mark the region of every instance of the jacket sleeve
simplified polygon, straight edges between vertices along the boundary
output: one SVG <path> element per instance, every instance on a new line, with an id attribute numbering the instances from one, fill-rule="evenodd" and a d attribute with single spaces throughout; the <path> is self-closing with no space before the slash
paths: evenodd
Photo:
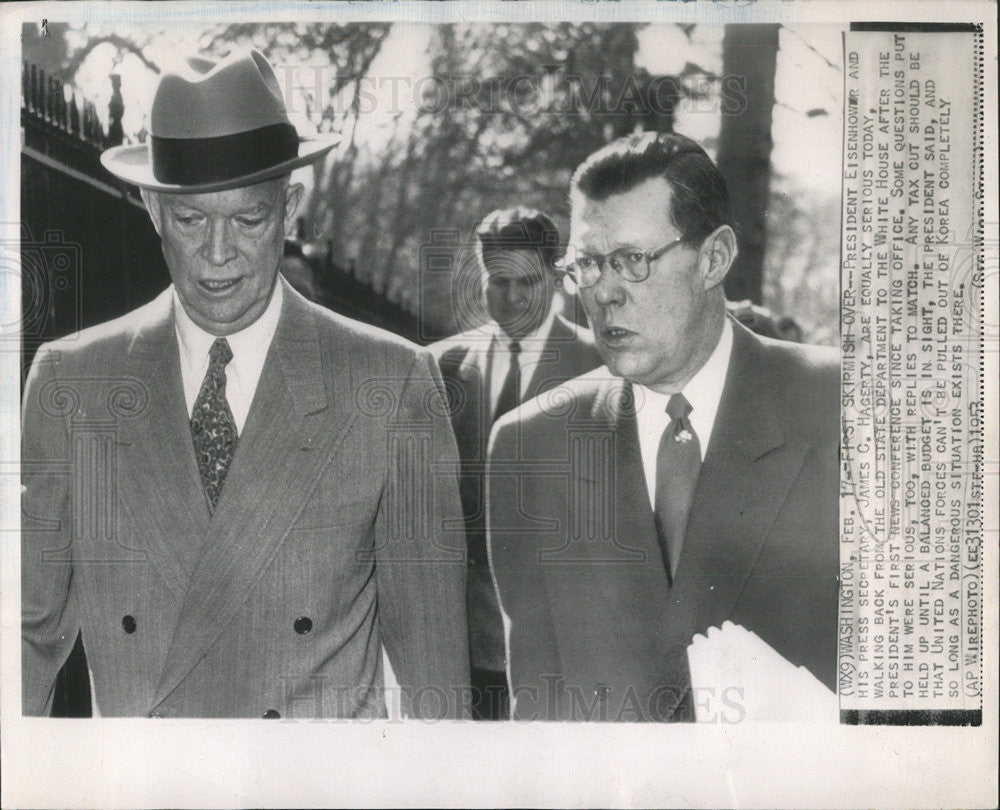
<path id="1" fill-rule="evenodd" d="M 398 408 L 387 424 L 388 479 L 376 519 L 376 570 L 380 624 L 385 646 L 400 687 L 403 712 L 409 716 L 429 718 L 468 717 L 469 682 L 465 587 L 466 561 L 464 525 L 458 490 L 458 456 L 439 370 L 430 353 L 420 352 L 415 358 L 401 390 Z"/>
<path id="2" fill-rule="evenodd" d="M 61 385 L 55 373 L 57 354 L 43 348 L 37 353 L 25 386 L 22 408 L 21 472 L 22 476 L 21 545 L 22 687 L 22 710 L 25 715 L 50 715 L 57 674 L 71 651 L 80 626 L 73 580 L 71 556 L 72 531 L 70 511 L 70 446 L 66 419 L 75 409 L 79 394 L 67 385 Z"/>
<path id="3" fill-rule="evenodd" d="M 488 453 L 486 491 L 487 511 L 487 543 L 490 568 L 503 619 L 511 718 L 526 720 L 560 720 L 558 702 L 552 691 L 554 680 L 562 670 L 542 570 L 538 555 L 539 545 L 537 521 L 525 514 L 522 498 L 530 487 L 542 486 L 537 478 L 525 474 L 529 469 L 522 443 L 526 441 L 519 433 L 519 425 L 510 413 L 499 421 L 492 432 Z"/>

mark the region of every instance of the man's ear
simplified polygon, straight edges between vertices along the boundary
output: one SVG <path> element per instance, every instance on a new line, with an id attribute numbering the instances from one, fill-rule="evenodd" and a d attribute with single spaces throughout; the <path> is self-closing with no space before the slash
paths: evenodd
<path id="1" fill-rule="evenodd" d="M 284 229 L 286 233 L 294 233 L 295 215 L 300 204 L 304 188 L 301 183 L 290 183 L 285 192 L 285 200 Z"/>
<path id="2" fill-rule="evenodd" d="M 162 236 L 161 225 L 161 212 L 158 195 L 154 192 L 148 189 L 140 187 L 139 192 L 146 209 L 157 233 Z"/>
<path id="3" fill-rule="evenodd" d="M 737 240 L 734 230 L 728 225 L 721 225 L 704 240 L 701 247 L 699 258 L 705 289 L 713 289 L 722 283 L 738 254 Z"/>

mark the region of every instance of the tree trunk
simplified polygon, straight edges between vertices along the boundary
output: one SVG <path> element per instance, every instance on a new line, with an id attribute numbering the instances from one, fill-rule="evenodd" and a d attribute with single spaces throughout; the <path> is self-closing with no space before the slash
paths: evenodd
<path id="1" fill-rule="evenodd" d="M 723 101 L 723 113 L 719 136 L 718 165 L 727 182 L 732 201 L 739 242 L 739 255 L 724 284 L 729 300 L 748 300 L 761 304 L 763 266 L 766 244 L 766 214 L 768 202 L 772 142 L 771 131 L 779 24 L 754 25 L 726 25 L 723 41 L 723 81 L 734 82 L 734 77 L 740 80 L 742 96 L 732 92 Z"/>

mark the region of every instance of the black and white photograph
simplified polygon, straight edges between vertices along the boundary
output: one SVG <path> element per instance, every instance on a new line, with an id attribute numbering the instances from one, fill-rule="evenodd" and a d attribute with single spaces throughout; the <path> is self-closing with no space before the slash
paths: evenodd
<path id="1" fill-rule="evenodd" d="M 411 3 L 215 4 L 15 4 L 4 14 L 2 230 L 4 506 L 2 706 L 6 806 L 250 806 L 986 806 L 997 789 L 997 274 L 995 4 L 899 4 L 896 11 L 836 3 Z"/>

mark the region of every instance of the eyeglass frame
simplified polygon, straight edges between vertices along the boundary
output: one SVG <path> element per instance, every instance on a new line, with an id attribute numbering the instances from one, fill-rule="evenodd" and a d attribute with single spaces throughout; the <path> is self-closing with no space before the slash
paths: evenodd
<path id="1" fill-rule="evenodd" d="M 579 290 L 595 287 L 599 283 L 604 271 L 604 266 L 612 256 L 623 251 L 634 251 L 642 254 L 646 265 L 646 273 L 640 278 L 629 278 L 623 275 L 621 269 L 612 268 L 617 275 L 623 280 L 630 283 L 641 283 L 648 279 L 651 273 L 651 264 L 666 254 L 671 250 L 684 242 L 684 237 L 680 236 L 665 245 L 653 251 L 645 251 L 640 248 L 626 245 L 618 248 L 606 254 L 596 254 L 588 252 L 584 254 L 597 261 L 598 273 L 593 283 L 589 284 L 582 284 L 574 269 L 575 262 L 565 263 L 565 255 L 557 260 L 555 264 L 560 274 L 569 278 Z"/>

